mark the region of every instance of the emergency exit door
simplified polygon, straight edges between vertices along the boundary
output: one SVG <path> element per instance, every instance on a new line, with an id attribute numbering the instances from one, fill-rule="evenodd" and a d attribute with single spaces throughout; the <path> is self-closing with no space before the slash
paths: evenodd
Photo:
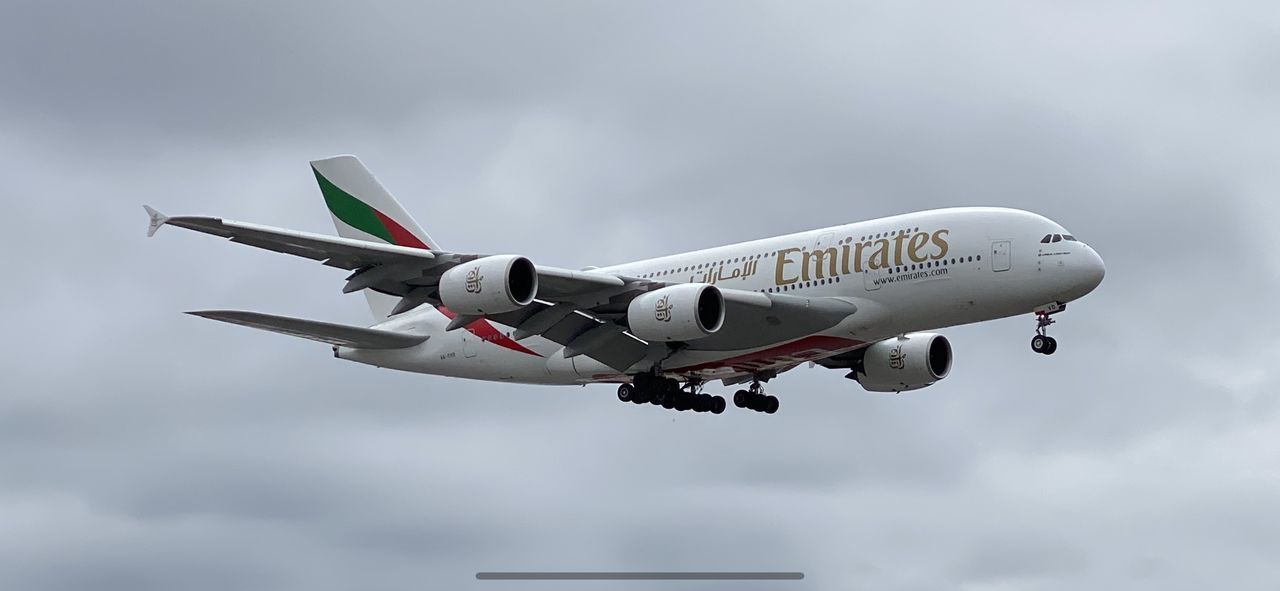
<path id="1" fill-rule="evenodd" d="M 991 242 L 991 267 L 994 272 L 1008 271 L 1011 267 L 1011 258 L 1010 253 L 1011 242 L 1007 240 L 996 240 Z"/>

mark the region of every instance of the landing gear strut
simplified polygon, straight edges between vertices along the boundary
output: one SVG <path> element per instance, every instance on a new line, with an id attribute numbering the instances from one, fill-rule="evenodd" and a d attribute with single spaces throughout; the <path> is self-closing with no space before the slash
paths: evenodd
<path id="1" fill-rule="evenodd" d="M 753 381 L 748 390 L 739 390 L 734 394 L 733 399 L 735 406 L 769 414 L 775 414 L 779 408 L 779 400 L 774 396 L 765 394 L 762 386 L 759 381 Z"/>
<path id="2" fill-rule="evenodd" d="M 1054 304 L 1052 305 L 1035 311 L 1037 322 L 1036 333 L 1031 342 L 1031 347 L 1034 352 L 1046 355 L 1051 355 L 1056 351 L 1058 346 L 1056 339 L 1047 335 L 1047 328 L 1056 322 L 1050 316 L 1066 309 L 1065 304 Z"/>

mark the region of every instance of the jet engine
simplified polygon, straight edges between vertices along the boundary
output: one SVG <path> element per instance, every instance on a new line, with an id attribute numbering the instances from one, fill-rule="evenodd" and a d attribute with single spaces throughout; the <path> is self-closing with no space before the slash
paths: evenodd
<path id="1" fill-rule="evenodd" d="M 933 333 L 910 333 L 903 336 L 876 342 L 865 349 L 860 369 L 856 371 L 856 379 L 866 390 L 874 392 L 902 392 L 926 387 L 946 377 L 949 373 L 952 363 L 952 350 L 947 338 L 942 335 Z"/>
<path id="2" fill-rule="evenodd" d="M 718 288 L 708 284 L 680 284 L 648 292 L 633 299 L 628 306 L 627 318 L 631 333 L 647 341 L 687 341 L 705 337 L 718 331 L 723 323 L 725 311 L 724 300 Z"/>
<path id="3" fill-rule="evenodd" d="M 536 267 L 525 257 L 514 255 L 496 255 L 481 258 L 455 266 L 442 275 L 439 284 L 440 300 L 457 314 L 470 315 L 497 314 L 516 310 L 530 304 L 535 298 L 538 288 L 538 277 Z"/>

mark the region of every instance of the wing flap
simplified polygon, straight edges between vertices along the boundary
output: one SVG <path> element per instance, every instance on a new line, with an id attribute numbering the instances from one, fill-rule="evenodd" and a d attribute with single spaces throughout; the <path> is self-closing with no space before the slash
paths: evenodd
<path id="1" fill-rule="evenodd" d="M 246 311 L 222 310 L 186 312 L 192 315 L 228 323 L 312 340 L 338 346 L 366 349 L 398 349 L 411 347 L 426 341 L 429 337 L 425 335 L 416 335 L 366 328 Z"/>
<path id="2" fill-rule="evenodd" d="M 517 327 L 517 335 L 523 337 L 537 334 L 566 348 L 566 356 L 586 355 L 618 371 L 625 371 L 645 357 L 648 352 L 649 344 L 627 333 L 623 327 L 615 324 L 601 321 L 588 314 L 563 305 L 553 306 L 543 302 L 535 302 L 525 310 L 490 316 L 492 320 L 510 326 Z M 595 331 L 589 338 L 581 339 L 590 331 Z"/>

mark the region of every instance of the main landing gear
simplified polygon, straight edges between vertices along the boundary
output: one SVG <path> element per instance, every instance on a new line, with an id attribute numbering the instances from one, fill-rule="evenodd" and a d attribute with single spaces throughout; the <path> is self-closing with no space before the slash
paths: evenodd
<path id="1" fill-rule="evenodd" d="M 753 382 L 748 390 L 739 390 L 734 394 L 733 399 L 735 406 L 769 414 L 775 414 L 779 408 L 779 401 L 775 396 L 764 394 L 762 386 L 759 382 Z"/>
<path id="2" fill-rule="evenodd" d="M 701 384 L 691 381 L 683 389 L 675 379 L 656 376 L 651 374 L 638 374 L 632 383 L 625 383 L 618 386 L 617 396 L 620 401 L 638 404 L 652 404 L 679 411 L 710 412 L 714 414 L 722 414 L 727 405 L 723 397 L 701 393 Z"/>
<path id="3" fill-rule="evenodd" d="M 1056 339 L 1047 335 L 1047 328 L 1056 322 L 1050 316 L 1056 313 L 1065 310 L 1065 304 L 1054 304 L 1050 306 L 1035 311 L 1037 322 L 1036 333 L 1031 342 L 1031 347 L 1034 352 L 1046 355 L 1051 355 L 1056 351 L 1058 346 Z"/>

